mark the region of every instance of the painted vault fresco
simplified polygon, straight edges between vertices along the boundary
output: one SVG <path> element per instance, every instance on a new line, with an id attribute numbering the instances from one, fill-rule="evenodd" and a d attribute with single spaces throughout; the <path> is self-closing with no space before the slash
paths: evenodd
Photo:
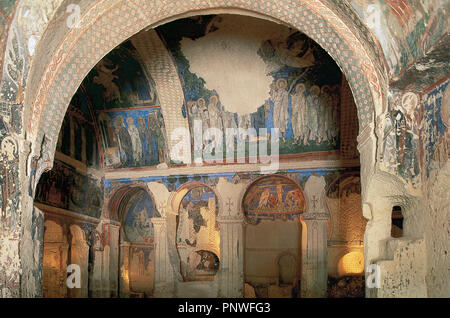
<path id="1" fill-rule="evenodd" d="M 126 209 L 127 213 L 125 216 L 123 223 L 123 227 L 125 235 L 127 241 L 132 242 L 153 242 L 153 238 L 154 234 L 153 230 L 153 226 L 150 220 L 154 215 L 156 215 L 154 203 L 148 194 L 143 191 L 139 191 L 136 195 L 134 195 L 132 200 L 129 200 Z"/>
<path id="2" fill-rule="evenodd" d="M 449 9 L 449 3 L 438 0 L 419 1 L 415 0 L 351 0 L 350 3 L 377 38 L 383 50 L 391 75 L 397 75 L 412 62 L 421 56 L 445 34 L 448 24 L 445 11 Z"/>
<path id="3" fill-rule="evenodd" d="M 301 190 L 297 184 L 289 179 L 281 176 L 271 176 L 262 178 L 251 185 L 245 196 L 243 203 L 244 213 L 249 221 L 253 224 L 258 222 L 263 219 L 267 219 L 271 220 L 280 219 L 286 220 L 291 219 L 303 213 L 305 209 L 305 199 Z"/>
<path id="4" fill-rule="evenodd" d="M 203 133 L 208 127 L 217 128 L 224 132 L 229 128 L 255 129 L 255 133 L 247 139 L 247 157 L 249 143 L 256 144 L 258 140 L 270 140 L 271 128 L 280 128 L 279 154 L 284 155 L 318 151 L 327 151 L 339 149 L 340 88 L 342 77 L 340 70 L 328 54 L 303 34 L 290 30 L 284 30 L 285 36 L 260 41 L 256 56 L 264 63 L 266 75 L 271 77 L 269 97 L 254 112 L 241 114 L 229 111 L 227 105 L 223 105 L 221 97 L 215 89 L 208 89 L 206 81 L 191 70 L 190 62 L 183 52 L 181 42 L 187 38 L 196 41 L 221 29 L 221 21 L 226 20 L 227 16 L 204 16 L 179 20 L 160 26 L 157 30 L 166 43 L 177 65 L 184 90 L 186 102 L 182 110 L 189 120 L 191 131 L 192 145 L 194 140 L 192 135 L 195 120 L 201 121 Z M 208 141 L 204 141 L 203 148 L 216 153 L 240 144 L 246 137 L 239 133 L 236 141 L 223 133 L 223 150 L 217 149 Z M 259 133 L 259 128 L 268 128 L 267 133 Z"/>
<path id="5" fill-rule="evenodd" d="M 116 108 L 129 108 L 145 106 L 153 106 L 160 105 L 153 80 L 149 75 L 145 73 L 139 61 L 139 57 L 137 52 L 130 41 L 126 41 L 107 54 L 93 69 L 86 77 L 83 83 L 89 96 L 92 96 L 92 104 L 95 111 Z"/>
<path id="6" fill-rule="evenodd" d="M 180 204 L 179 210 L 177 236 L 177 247 L 181 262 L 181 267 L 182 275 L 185 281 L 202 280 L 211 280 L 219 269 L 220 247 L 220 239 L 219 226 L 216 220 L 218 210 L 217 206 L 218 202 L 214 192 L 208 186 L 197 186 L 192 189 L 185 195 Z"/>
<path id="7" fill-rule="evenodd" d="M 155 166 L 163 162 L 169 163 L 169 156 L 167 148 L 164 123 L 154 82 L 150 75 L 145 73 L 140 63 L 138 54 L 130 41 L 126 41 L 113 50 L 100 61 L 85 78 L 77 92 L 72 99 L 70 107 L 63 124 L 58 143 L 58 150 L 92 166 L 101 166 L 105 168 L 115 168 L 149 166 Z M 81 145 L 82 141 L 89 146 L 89 150 Z M 101 145 L 100 151 L 97 143 Z"/>

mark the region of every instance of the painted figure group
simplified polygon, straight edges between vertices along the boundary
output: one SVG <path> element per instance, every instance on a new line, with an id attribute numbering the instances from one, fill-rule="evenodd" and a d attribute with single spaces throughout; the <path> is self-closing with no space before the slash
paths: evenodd
<path id="1" fill-rule="evenodd" d="M 106 165 L 121 166 L 128 166 L 155 165 L 164 162 L 168 162 L 168 156 L 166 143 L 164 122 L 159 112 L 149 112 L 146 119 L 142 115 L 135 118 L 131 116 L 126 118 L 122 115 L 115 116 L 112 126 L 107 115 L 100 118 L 101 126 L 103 130 L 105 149 L 111 148 L 115 148 L 119 151 L 113 152 L 112 158 L 105 158 Z M 107 150 L 107 156 L 110 154 Z"/>
<path id="2" fill-rule="evenodd" d="M 336 145 L 338 140 L 339 132 L 339 111 L 340 91 L 337 85 L 332 87 L 325 85 L 321 87 L 314 85 L 307 89 L 306 83 L 299 83 L 289 92 L 287 79 L 280 78 L 273 82 L 270 92 L 270 99 L 255 112 L 241 115 L 227 111 L 221 106 L 218 95 L 209 96 L 209 103 L 202 97 L 187 102 L 187 108 L 192 132 L 194 132 L 194 121 L 201 121 L 203 134 L 210 128 L 217 128 L 222 131 L 226 146 L 233 146 L 234 140 L 226 137 L 226 128 L 243 128 L 238 135 L 238 143 L 247 138 L 247 129 L 254 128 L 258 135 L 260 128 L 266 128 L 269 135 L 272 128 L 279 128 L 279 136 L 285 142 L 290 138 L 294 144 L 301 145 L 320 144 L 326 142 Z"/>

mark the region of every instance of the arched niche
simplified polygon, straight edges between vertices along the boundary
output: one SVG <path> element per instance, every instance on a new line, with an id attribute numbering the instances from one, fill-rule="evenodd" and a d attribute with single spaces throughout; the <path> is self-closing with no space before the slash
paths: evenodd
<path id="1" fill-rule="evenodd" d="M 328 271 L 330 276 L 338 276 L 347 275 L 349 271 L 353 271 L 355 275 L 357 273 L 353 270 L 346 270 L 343 268 L 350 268 L 350 262 L 358 262 L 355 257 L 346 256 L 345 260 L 342 257 L 351 249 L 360 256 L 363 255 L 363 250 L 364 234 L 367 221 L 363 216 L 361 202 L 361 184 L 359 172 L 351 172 L 342 174 L 331 183 L 326 192 L 325 201 L 330 217 L 327 224 L 328 252 Z M 364 262 L 364 257 L 363 256 L 362 265 Z M 358 273 L 363 275 L 363 271 Z M 353 256 L 357 254 L 350 254 Z"/>
<path id="2" fill-rule="evenodd" d="M 113 197 L 112 206 L 116 208 L 110 212 L 113 219 L 116 217 L 120 223 L 120 232 L 119 239 L 120 243 L 119 260 L 119 267 L 121 280 L 120 285 L 121 296 L 128 297 L 128 296 L 147 297 L 153 295 L 154 285 L 155 253 L 154 234 L 153 224 L 150 220 L 154 217 L 159 217 L 159 213 L 157 212 L 154 199 L 144 187 L 138 186 L 125 187 L 118 190 Z"/>
<path id="3" fill-rule="evenodd" d="M 70 254 L 69 265 L 71 264 L 78 265 L 80 269 L 80 280 L 81 278 L 80 288 L 69 288 L 68 295 L 72 298 L 84 298 L 88 297 L 88 277 L 89 255 L 89 247 L 86 241 L 85 233 L 79 225 L 72 224 L 69 228 L 71 238 L 70 245 Z"/>
<path id="4" fill-rule="evenodd" d="M 52 220 L 46 220 L 44 226 L 44 237 L 43 260 L 43 280 L 42 284 L 43 290 L 43 298 L 63 298 L 67 296 L 66 279 L 66 272 L 68 252 L 68 246 L 66 236 L 64 235 L 63 226 Z"/>
<path id="5" fill-rule="evenodd" d="M 194 182 L 179 189 L 180 193 L 184 194 L 179 204 L 178 213 L 176 243 L 177 250 L 180 258 L 180 270 L 184 281 L 202 281 L 213 280 L 216 274 L 219 270 L 220 260 L 220 229 L 216 218 L 218 214 L 218 200 L 214 191 L 208 185 L 198 182 Z M 177 195 L 174 199 L 179 200 Z"/>
<path id="6" fill-rule="evenodd" d="M 289 178 L 281 175 L 273 175 L 259 178 L 249 185 L 243 199 L 243 209 L 247 224 L 245 229 L 244 272 L 244 281 L 254 287 L 257 297 L 291 297 L 299 292 L 301 275 L 302 226 L 299 217 L 305 210 L 306 203 L 302 190 L 298 184 Z"/>

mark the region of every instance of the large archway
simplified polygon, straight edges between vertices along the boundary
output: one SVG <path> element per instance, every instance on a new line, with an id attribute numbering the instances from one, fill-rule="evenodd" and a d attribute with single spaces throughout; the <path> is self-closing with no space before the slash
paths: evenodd
<path id="1" fill-rule="evenodd" d="M 119 293 L 120 297 L 150 297 L 153 295 L 155 270 L 155 236 L 152 222 L 152 218 L 159 216 L 154 200 L 145 187 L 137 186 L 118 188 L 111 197 L 109 203 L 110 218 L 119 222 L 120 226 L 118 241 L 118 253 Z"/>
<path id="2" fill-rule="evenodd" d="M 38 84 L 29 90 L 28 101 L 34 100 L 33 109 L 33 116 L 30 120 L 30 133 L 28 137 L 33 144 L 33 151 L 29 161 L 30 167 L 37 168 L 35 182 L 39 179 L 40 173 L 52 166 L 57 134 L 69 100 L 86 74 L 100 58 L 122 41 L 149 25 L 155 26 L 176 18 L 202 13 L 232 13 L 254 16 L 289 25 L 303 32 L 317 42 L 334 58 L 345 74 L 356 97 L 360 127 L 359 145 L 367 160 L 363 161 L 367 168 L 372 169 L 371 163 L 375 160 L 375 141 L 373 137 L 374 117 L 377 107 L 381 107 L 383 103 L 382 83 L 383 79 L 381 68 L 374 57 L 366 38 L 362 35 L 363 43 L 354 35 L 350 12 L 343 13 L 343 9 L 331 8 L 318 1 L 313 4 L 306 2 L 300 4 L 287 1 L 260 7 L 250 3 L 241 2 L 237 3 L 225 1 L 206 5 L 191 1 L 186 9 L 181 5 L 167 8 L 166 12 L 152 12 L 150 21 L 143 10 L 128 3 L 118 3 L 109 7 L 100 2 L 85 11 L 82 20 L 82 29 L 77 31 L 69 30 L 59 48 L 60 58 L 49 62 L 43 78 L 37 69 L 33 69 L 31 77 L 38 76 L 39 80 L 31 81 Z M 174 127 L 186 125 L 186 120 L 182 119 L 180 105 L 172 105 L 179 107 L 173 110 L 169 107 L 163 108 L 167 119 L 166 129 L 168 134 Z M 119 19 L 114 18 L 120 6 L 125 6 L 129 15 L 136 11 L 136 20 L 123 21 L 123 16 Z M 103 26 L 113 27 L 115 25 L 124 32 L 119 32 L 106 41 L 102 40 L 102 32 L 107 32 Z M 344 47 L 349 50 L 337 51 L 339 46 Z M 369 171 L 363 167 L 365 177 L 369 175 Z M 201 11 L 190 12 L 193 8 Z M 353 43 L 361 43 L 360 47 Z M 338 18 L 342 14 L 342 21 Z M 99 41 L 95 43 L 97 35 Z M 40 122 L 40 118 L 47 120 Z M 152 5 L 158 7 L 157 3 Z"/>
<path id="3" fill-rule="evenodd" d="M 177 18 L 205 13 L 233 13 L 260 17 L 289 25 L 306 34 L 324 48 L 335 60 L 347 78 L 354 94 L 357 107 L 361 132 L 370 124 L 374 123 L 374 114 L 380 110 L 385 101 L 383 97 L 384 78 L 381 63 L 373 51 L 376 47 L 369 38 L 369 33 L 356 28 L 356 20 L 351 10 L 343 5 L 339 8 L 331 8 L 321 1 L 307 1 L 299 2 L 286 0 L 274 3 L 270 1 L 249 2 L 245 1 L 211 1 L 207 3 L 199 1 L 164 3 L 154 2 L 142 7 L 123 1 L 108 6 L 105 1 L 96 2 L 93 6 L 84 8 L 81 20 L 81 29 L 72 29 L 62 28 L 52 35 L 53 40 L 51 45 L 55 51 L 51 60 L 33 66 L 30 74 L 25 105 L 30 109 L 31 117 L 24 120 L 29 130 L 28 138 L 33 144 L 33 155 L 39 159 L 44 135 L 46 138 L 44 151 L 50 156 L 41 163 L 46 170 L 51 165 L 58 134 L 65 112 L 72 96 L 87 73 L 103 56 L 132 35 L 149 26 L 153 27 Z M 180 114 L 175 114 L 173 125 L 168 124 L 166 128 L 170 131 L 179 125 Z M 50 35 L 45 34 L 37 50 L 48 50 L 44 43 Z M 55 31 L 56 24 L 61 22 L 55 19 L 50 25 L 49 30 Z"/>
<path id="4" fill-rule="evenodd" d="M 188 184 L 181 189 L 182 193 L 182 198 L 179 204 L 176 241 L 176 245 L 180 259 L 181 265 L 181 275 L 185 281 L 196 281 L 213 280 L 215 275 L 219 271 L 220 259 L 220 232 L 219 225 L 216 220 L 218 213 L 218 201 L 215 193 L 207 186 L 201 183 Z"/>
<path id="5" fill-rule="evenodd" d="M 45 221 L 43 256 L 43 279 L 42 283 L 43 287 L 43 297 L 48 297 L 55 298 L 64 297 L 67 293 L 66 282 L 65 284 L 66 277 L 65 266 L 66 268 L 68 253 L 68 244 L 64 236 L 63 229 L 61 225 L 52 220 Z"/>
<path id="6" fill-rule="evenodd" d="M 242 202 L 247 223 L 245 231 L 245 256 L 244 282 L 248 284 L 247 288 L 254 288 L 256 297 L 297 297 L 300 293 L 300 284 L 302 273 L 302 225 L 299 217 L 305 210 L 306 203 L 302 190 L 296 182 L 285 176 L 276 175 L 257 178 L 248 188 Z"/>

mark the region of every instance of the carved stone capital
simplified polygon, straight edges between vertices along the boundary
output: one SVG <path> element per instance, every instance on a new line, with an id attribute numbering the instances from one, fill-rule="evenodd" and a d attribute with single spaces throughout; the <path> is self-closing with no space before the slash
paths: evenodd
<path id="1" fill-rule="evenodd" d="M 151 218 L 151 220 L 152 224 L 156 227 L 157 226 L 159 227 L 167 224 L 167 221 L 165 217 L 159 217 L 155 218 Z"/>
<path id="2" fill-rule="evenodd" d="M 240 215 L 236 216 L 221 216 L 219 215 L 216 220 L 220 223 L 232 224 L 233 223 L 244 223 L 244 216 Z"/>
<path id="3" fill-rule="evenodd" d="M 305 213 L 301 215 L 301 217 L 303 221 L 316 220 L 323 220 L 325 221 L 329 219 L 330 217 L 329 213 L 327 212 L 312 212 L 308 213 Z"/>

